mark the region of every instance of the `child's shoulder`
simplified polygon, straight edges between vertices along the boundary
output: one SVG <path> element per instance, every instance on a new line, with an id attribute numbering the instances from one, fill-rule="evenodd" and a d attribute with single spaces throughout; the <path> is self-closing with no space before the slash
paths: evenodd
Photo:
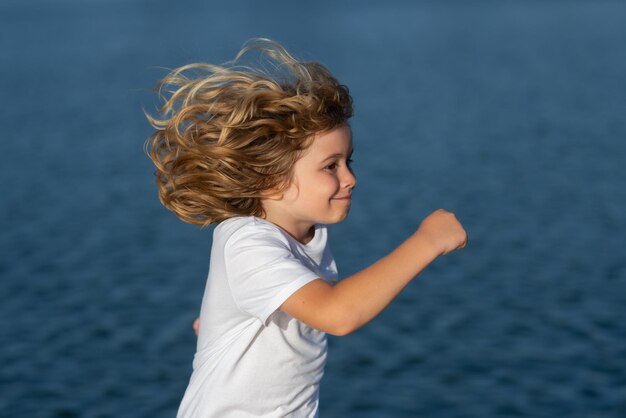
<path id="1" fill-rule="evenodd" d="M 279 227 L 264 219 L 252 216 L 239 216 L 230 218 L 219 223 L 215 228 L 213 237 L 214 241 L 220 241 L 225 245 L 231 245 L 235 243 L 249 242 L 258 245 L 268 244 L 272 243 L 277 244 L 288 245 L 289 241 L 286 235 Z"/>

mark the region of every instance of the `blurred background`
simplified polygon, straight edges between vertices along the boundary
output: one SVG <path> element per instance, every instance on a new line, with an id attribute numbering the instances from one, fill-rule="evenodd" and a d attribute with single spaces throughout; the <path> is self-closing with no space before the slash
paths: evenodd
<path id="1" fill-rule="evenodd" d="M 351 336 L 331 339 L 329 361 L 321 392 L 321 417 L 337 417 L 626 417 L 626 47 L 626 3 L 619 1 L 322 1 L 310 2 L 268 1 L 56 0 L 3 0 L 0 4 L 0 125 L 2 129 L 0 224 L 0 417 L 173 417 L 190 375 L 195 339 L 190 325 L 197 315 L 206 277 L 212 230 L 185 225 L 159 205 L 150 160 L 143 154 L 143 142 L 151 131 L 142 111 L 157 109 L 151 86 L 171 68 L 193 62 L 220 63 L 232 58 L 247 39 L 260 36 L 276 39 L 302 59 L 321 61 L 352 91 L 356 103 L 353 122 L 357 187 L 349 220 L 331 228 L 332 248 L 344 277 L 381 257 L 416 229 L 421 219 L 439 206 L 454 211 L 470 233 L 468 248 L 437 261 L 378 318 Z"/>

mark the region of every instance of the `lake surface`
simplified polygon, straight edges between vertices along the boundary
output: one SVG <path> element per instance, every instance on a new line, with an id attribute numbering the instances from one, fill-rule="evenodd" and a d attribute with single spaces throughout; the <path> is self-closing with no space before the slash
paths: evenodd
<path id="1" fill-rule="evenodd" d="M 626 4 L 618 1 L 573 2 L 341 2 L 234 1 L 218 5 L 201 2 L 62 0 L 56 2 L 4 0 L 0 5 L 0 121 L 3 133 L 2 192 L 0 207 L 0 416 L 33 418 L 106 417 L 173 417 L 189 378 L 195 340 L 190 326 L 198 311 L 206 275 L 212 230 L 185 225 L 159 205 L 150 162 L 142 152 L 143 140 L 151 133 L 141 109 L 156 109 L 150 87 L 171 68 L 196 61 L 221 62 L 231 59 L 245 40 L 258 35 L 279 39 L 297 56 L 324 62 L 353 93 L 356 111 L 353 122 L 357 187 L 349 220 L 331 228 L 332 248 L 344 277 L 380 258 L 415 230 L 424 217 L 439 206 L 454 211 L 470 233 L 467 249 L 436 261 L 377 319 L 349 337 L 331 338 L 329 361 L 322 387 L 321 417 L 478 417 L 624 417 L 626 411 Z"/>

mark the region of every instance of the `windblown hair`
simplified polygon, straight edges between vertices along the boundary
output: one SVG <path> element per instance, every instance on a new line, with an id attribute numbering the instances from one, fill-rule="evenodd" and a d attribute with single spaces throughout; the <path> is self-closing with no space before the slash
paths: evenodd
<path id="1" fill-rule="evenodd" d="M 298 61 L 276 42 L 265 39 L 254 39 L 246 44 L 234 60 L 221 66 L 206 64 L 190 64 L 174 70 L 158 83 L 155 89 L 164 102 L 158 118 L 145 114 L 156 131 L 146 141 L 146 151 L 155 165 L 160 202 L 184 221 L 204 226 L 242 215 L 264 216 L 261 200 L 264 191 L 282 192 L 289 185 L 294 164 L 311 143 L 315 135 L 331 130 L 347 122 L 352 114 L 352 100 L 346 87 L 340 84 L 326 68 L 319 63 Z"/>

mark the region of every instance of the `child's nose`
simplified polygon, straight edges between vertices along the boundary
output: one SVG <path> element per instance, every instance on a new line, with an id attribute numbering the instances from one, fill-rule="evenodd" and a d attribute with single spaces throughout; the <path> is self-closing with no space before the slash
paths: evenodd
<path id="1" fill-rule="evenodd" d="M 355 187 L 357 181 L 355 176 L 351 168 L 346 167 L 343 171 L 342 176 L 342 184 L 343 188 L 349 188 L 351 189 Z"/>

